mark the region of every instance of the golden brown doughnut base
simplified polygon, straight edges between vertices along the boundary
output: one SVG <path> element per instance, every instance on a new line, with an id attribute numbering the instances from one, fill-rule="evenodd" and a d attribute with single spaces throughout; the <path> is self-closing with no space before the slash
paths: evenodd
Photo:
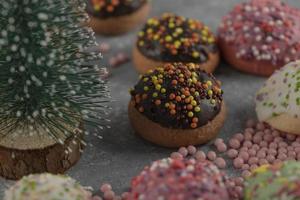
<path id="1" fill-rule="evenodd" d="M 151 7 L 150 3 L 147 3 L 144 5 L 136 11 L 135 12 L 128 15 L 121 16 L 108 18 L 106 19 L 101 19 L 90 15 L 90 20 L 88 24 L 88 26 L 92 27 L 95 32 L 99 34 L 108 35 L 117 35 L 125 33 L 133 29 L 138 25 L 144 22 L 146 19 L 150 11 Z"/>
<path id="2" fill-rule="evenodd" d="M 246 60 L 240 59 L 236 57 L 236 52 L 235 48 L 228 44 L 223 40 L 219 38 L 219 46 L 221 50 L 224 59 L 233 67 L 243 72 L 261 76 L 268 76 L 272 75 L 274 71 L 280 68 L 282 66 L 276 66 L 271 63 L 272 62 L 264 61 L 251 60 Z"/>
<path id="3" fill-rule="evenodd" d="M 222 104 L 220 112 L 212 121 L 205 125 L 201 127 L 194 129 L 177 129 L 167 128 L 163 127 L 157 123 L 153 122 L 146 117 L 142 114 L 129 102 L 128 112 L 130 121 L 136 133 L 143 137 L 145 139 L 153 143 L 166 147 L 179 147 L 183 146 L 204 144 L 217 136 L 224 123 L 226 116 L 226 108 L 225 103 Z"/>
<path id="4" fill-rule="evenodd" d="M 41 173 L 47 172 L 55 174 L 59 174 L 63 173 L 77 163 L 81 156 L 81 153 L 84 147 L 81 143 L 81 141 L 83 138 L 83 134 L 80 133 L 75 136 L 71 137 L 62 144 L 57 143 L 52 145 L 41 148 L 30 149 L 30 147 L 27 149 L 19 149 L 7 147 L 0 145 L 0 176 L 8 179 L 15 180 L 22 178 L 22 177 L 30 174 Z M 67 148 L 71 149 L 71 153 L 66 154 L 65 151 Z"/>
<path id="5" fill-rule="evenodd" d="M 267 123 L 272 127 L 283 132 L 289 133 L 292 134 L 300 135 L 300 119 L 297 119 L 287 114 L 281 114 L 281 115 L 274 117 L 271 118 L 265 121 Z"/>
<path id="6" fill-rule="evenodd" d="M 140 74 L 145 74 L 147 71 L 152 70 L 158 67 L 160 67 L 167 63 L 168 62 L 161 62 L 150 59 L 143 55 L 138 49 L 136 45 L 135 46 L 133 50 L 133 62 L 136 69 Z M 194 64 L 199 64 L 200 68 L 204 70 L 209 73 L 211 73 L 215 70 L 218 65 L 220 61 L 220 59 L 219 52 L 215 53 L 211 53 L 209 54 L 209 58 L 207 62 L 201 64 L 197 63 Z"/>

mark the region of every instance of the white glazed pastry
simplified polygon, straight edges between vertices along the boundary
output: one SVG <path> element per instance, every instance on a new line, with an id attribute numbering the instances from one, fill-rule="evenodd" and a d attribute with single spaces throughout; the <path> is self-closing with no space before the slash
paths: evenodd
<path id="1" fill-rule="evenodd" d="M 61 175 L 53 175 L 46 173 L 45 174 L 35 175 L 31 175 L 24 177 L 14 185 L 5 192 L 4 200 L 90 200 L 90 193 L 83 189 L 84 188 L 80 185 L 73 179 L 69 177 Z"/>
<path id="2" fill-rule="evenodd" d="M 280 70 L 275 72 L 266 82 L 263 87 L 259 90 L 256 96 L 256 110 L 259 121 L 263 121 L 269 124 L 274 128 L 285 132 L 300 135 L 300 61 L 296 61 L 288 64 Z"/>

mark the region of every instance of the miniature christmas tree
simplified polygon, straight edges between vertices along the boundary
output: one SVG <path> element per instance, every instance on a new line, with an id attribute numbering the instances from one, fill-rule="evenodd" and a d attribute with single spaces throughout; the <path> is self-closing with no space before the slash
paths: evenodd
<path id="1" fill-rule="evenodd" d="M 91 30 L 82 26 L 88 18 L 85 12 L 85 5 L 83 0 L 7 0 L 1 2 L 0 7 L 0 132 L 0 174 L 5 177 L 15 179 L 27 174 L 47 171 L 55 173 L 63 172 L 71 166 L 79 159 L 80 155 L 82 136 L 82 125 L 87 123 L 99 128 L 103 127 L 107 96 L 107 89 L 104 81 L 100 79 L 101 68 L 95 65 L 101 55 L 91 52 L 88 48 L 95 45 L 95 39 Z"/>

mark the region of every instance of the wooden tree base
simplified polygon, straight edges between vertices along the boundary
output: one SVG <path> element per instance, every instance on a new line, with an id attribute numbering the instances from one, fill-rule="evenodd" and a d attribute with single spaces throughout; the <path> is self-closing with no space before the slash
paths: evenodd
<path id="1" fill-rule="evenodd" d="M 63 173 L 75 164 L 80 158 L 83 147 L 82 142 L 83 138 L 83 134 L 79 133 L 65 140 L 64 144 L 55 143 L 51 142 L 47 142 L 43 144 L 37 144 L 43 140 L 40 141 L 35 138 L 31 138 L 29 137 L 32 141 L 34 148 L 30 148 L 30 146 L 27 146 L 27 149 L 23 148 L 21 149 L 15 146 L 7 145 L 3 145 L 3 141 L 0 142 L 0 176 L 4 177 L 8 179 L 16 180 L 21 178 L 26 175 L 34 173 L 40 173 L 47 172 L 55 174 Z M 28 142 L 28 138 L 26 142 L 17 141 L 21 146 Z M 68 148 L 69 152 L 65 152 Z"/>

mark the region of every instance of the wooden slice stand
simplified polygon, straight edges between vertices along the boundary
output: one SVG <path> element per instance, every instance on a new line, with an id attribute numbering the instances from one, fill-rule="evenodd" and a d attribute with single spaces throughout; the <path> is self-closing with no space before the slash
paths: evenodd
<path id="1" fill-rule="evenodd" d="M 63 145 L 50 138 L 45 132 L 43 135 L 40 128 L 39 134 L 31 136 L 26 133 L 20 134 L 20 131 L 14 134 L 10 134 L 0 140 L 0 176 L 10 179 L 15 180 L 19 179 L 28 174 L 48 172 L 54 174 L 63 173 L 75 164 L 80 158 L 83 147 L 82 143 L 83 135 L 80 131 L 75 131 L 73 136 L 65 139 Z M 65 152 L 68 148 L 69 152 Z"/>

